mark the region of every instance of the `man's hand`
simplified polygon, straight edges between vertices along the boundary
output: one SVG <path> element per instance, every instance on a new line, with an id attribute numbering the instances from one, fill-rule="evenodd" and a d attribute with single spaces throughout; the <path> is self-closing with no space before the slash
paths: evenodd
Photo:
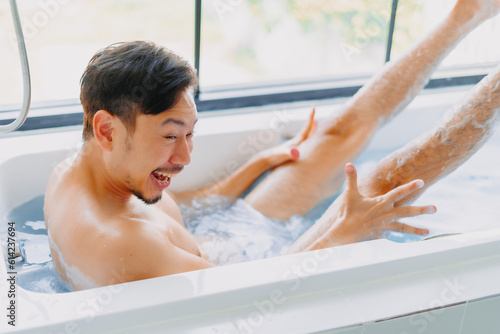
<path id="1" fill-rule="evenodd" d="M 255 157 L 257 159 L 263 159 L 268 165 L 270 170 L 287 162 L 296 160 L 300 157 L 298 146 L 304 141 L 312 136 L 316 130 L 317 126 L 317 121 L 314 119 L 315 113 L 314 107 L 307 122 L 303 127 L 294 137 L 280 145 L 267 149 L 258 153 Z"/>
<path id="2" fill-rule="evenodd" d="M 436 206 L 395 206 L 396 203 L 418 189 L 422 188 L 425 183 L 421 180 L 415 180 L 394 189 L 383 195 L 371 198 L 361 195 L 358 189 L 356 168 L 350 163 L 345 165 L 346 185 L 345 190 L 329 208 L 320 220 L 329 219 L 333 224 L 322 237 L 324 243 L 329 239 L 335 244 L 339 242 L 348 243 L 381 237 L 383 231 L 394 231 L 420 235 L 426 235 L 430 232 L 425 229 L 415 227 L 399 222 L 400 218 L 417 216 L 423 214 L 431 214 L 436 212 Z"/>

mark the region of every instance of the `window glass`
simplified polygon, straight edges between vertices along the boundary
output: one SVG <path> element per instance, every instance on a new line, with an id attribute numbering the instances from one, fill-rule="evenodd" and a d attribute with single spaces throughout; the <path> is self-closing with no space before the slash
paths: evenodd
<path id="1" fill-rule="evenodd" d="M 421 39 L 443 20 L 443 19 L 452 8 L 457 0 L 401 0 L 398 7 L 395 31 L 393 45 L 392 58 L 400 55 L 414 43 Z M 441 69 L 468 68 L 473 70 L 479 67 L 497 64 L 500 62 L 500 43 L 496 43 L 500 35 L 500 17 L 496 17 L 484 23 L 462 40 L 450 54 L 441 64 Z"/>
<path id="2" fill-rule="evenodd" d="M 170 48 L 193 63 L 194 45 L 194 1 L 162 0 L 47 0 L 33 1 L 18 1 L 19 10 L 26 42 L 32 79 L 32 102 L 79 98 L 79 79 L 92 55 L 100 49 L 114 42 L 133 40 L 150 40 Z M 2 77 L 0 81 L 0 105 L 20 103 L 22 94 L 21 73 L 8 1 L 0 1 L 0 62 Z"/>
<path id="3" fill-rule="evenodd" d="M 259 85 L 294 82 L 366 77 L 382 66 L 385 58 L 387 33 L 392 0 L 204 0 L 202 9 L 201 60 L 200 77 L 201 91 L 218 86 Z M 194 0 L 77 0 L 41 0 L 37 1 L 18 1 L 28 52 L 33 86 L 31 99 L 35 102 L 79 98 L 79 79 L 88 61 L 95 52 L 105 46 L 118 41 L 140 39 L 151 40 L 169 47 L 193 63 L 194 43 Z M 397 57 L 436 25 L 451 8 L 456 0 L 399 0 L 393 45 L 392 58 Z M 500 43 L 494 43 L 500 34 L 500 16 L 484 24 L 462 41 L 443 63 L 444 68 L 468 67 L 473 69 L 484 64 L 497 64 L 500 60 Z M 2 78 L 0 82 L 0 105 L 19 104 L 22 96 L 21 72 L 8 1 L 0 1 L 0 62 Z"/>
<path id="4" fill-rule="evenodd" d="M 297 80 L 308 80 L 326 78 L 340 78 L 371 74 L 384 63 L 389 18 L 392 0 L 258 0 L 236 1 L 215 0 L 203 2 L 202 34 L 201 38 L 200 83 L 201 89 L 215 86 Z"/>

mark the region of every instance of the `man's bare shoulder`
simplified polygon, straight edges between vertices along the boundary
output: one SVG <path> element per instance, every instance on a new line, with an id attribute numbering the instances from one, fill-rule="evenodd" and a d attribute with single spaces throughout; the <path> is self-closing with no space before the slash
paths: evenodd
<path id="1" fill-rule="evenodd" d="M 119 205 L 94 191 L 91 178 L 79 169 L 77 165 L 64 165 L 57 167 L 50 179 L 46 192 L 45 211 L 50 240 L 57 249 L 60 264 L 58 270 L 63 271 L 74 288 L 89 288 L 88 282 L 93 282 L 97 286 L 119 283 L 167 275 L 210 267 L 210 264 L 200 257 L 198 246 L 193 237 L 184 228 L 178 208 L 172 198 L 165 194 L 160 202 L 154 205 L 147 205 L 134 196 Z M 71 267 L 77 268 L 84 278 L 80 283 L 66 271 Z"/>
<path id="2" fill-rule="evenodd" d="M 74 288 L 89 288 L 88 282 L 93 282 L 93 286 L 102 286 L 162 276 L 210 267 L 211 266 L 198 256 L 173 243 L 171 238 L 179 238 L 168 225 L 162 226 L 159 222 L 150 220 L 143 217 L 123 215 L 119 216 L 102 215 L 97 219 L 95 214 L 88 214 L 75 213 L 61 220 L 63 215 L 59 215 L 49 228 L 52 245 L 57 247 L 60 265 L 57 270 L 62 271 Z M 77 268 L 81 276 L 86 279 L 78 281 L 79 277 L 73 279 L 67 270 Z M 176 221 L 171 224 L 183 228 Z"/>
<path id="3" fill-rule="evenodd" d="M 141 218 L 125 217 L 111 217 L 106 221 L 100 222 L 99 227 L 83 233 L 89 225 L 87 221 L 83 223 L 78 236 L 74 235 L 75 240 L 71 245 L 71 249 L 61 250 L 61 253 L 69 253 L 74 260 L 69 266 L 76 267 L 98 286 L 102 286 L 163 276 L 212 267 L 209 263 L 200 257 L 185 250 L 175 245 L 170 239 L 167 231 L 160 228 L 154 223 Z"/>

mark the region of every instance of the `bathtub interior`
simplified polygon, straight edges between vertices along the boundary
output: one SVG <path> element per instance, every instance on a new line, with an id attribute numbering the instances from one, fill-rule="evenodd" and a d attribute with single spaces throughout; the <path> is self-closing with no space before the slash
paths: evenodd
<path id="1" fill-rule="evenodd" d="M 362 333 L 362 324 L 371 324 L 382 328 L 391 322 L 399 322 L 389 315 L 410 314 L 416 310 L 429 309 L 429 300 L 423 297 L 402 306 L 396 302 L 399 293 L 418 287 L 422 289 L 433 279 L 438 267 L 447 263 L 450 249 L 455 250 L 467 268 L 472 268 L 473 272 L 498 277 L 499 258 L 492 259 L 497 265 L 492 269 L 484 260 L 474 261 L 498 246 L 499 230 L 490 230 L 446 239 L 426 241 L 425 247 L 412 243 L 401 247 L 386 240 L 378 240 L 339 248 L 336 263 L 334 283 L 329 276 L 332 263 L 324 262 L 305 280 L 290 279 L 287 292 L 299 281 L 300 289 L 281 306 L 279 296 L 272 307 L 281 310 L 263 320 L 265 325 L 254 326 L 259 320 L 251 317 L 255 310 L 265 313 L 254 302 L 268 300 L 270 291 L 283 291 L 283 273 L 296 264 L 306 263 L 306 254 L 276 258 L 175 276 L 116 286 L 117 294 L 110 288 L 106 290 L 96 289 L 59 295 L 50 299 L 59 315 L 39 315 L 35 324 L 46 326 L 52 321 L 62 328 L 73 318 L 81 328 L 92 330 L 113 329 L 118 321 L 139 333 L 143 330 L 141 323 L 153 332 L 168 328 L 191 328 L 183 312 L 201 315 L 195 323 L 198 329 L 219 328 L 223 333 L 235 328 L 244 333 L 247 327 L 252 330 L 282 326 L 295 330 L 305 328 L 309 331 L 344 327 L 349 332 Z M 296 130 L 307 116 L 311 103 L 277 107 L 269 110 L 258 110 L 254 113 L 200 115 L 192 163 L 172 184 L 173 191 L 186 189 L 212 182 L 230 172 L 256 149 L 274 145 Z M 0 212 L 2 218 L 13 208 L 43 194 L 49 175 L 57 164 L 75 153 L 80 144 L 81 129 L 77 127 L 56 132 L 43 132 L 6 136 L 0 140 Z M 382 129 L 369 146 L 367 152 L 399 147 L 427 129 L 463 92 L 443 90 L 439 96 L 420 96 L 404 113 Z M 89 321 L 89 312 L 69 313 L 64 310 L 68 305 L 95 297 L 101 290 L 110 293 L 114 298 L 107 307 L 94 313 Z M 454 308 L 445 309 L 441 319 L 459 314 L 465 319 L 465 301 L 474 299 L 477 304 L 492 290 L 478 291 L 474 289 L 454 298 Z M 320 119 L 339 105 L 330 101 L 315 103 Z M 46 308 L 49 298 L 20 288 L 22 297 L 32 301 L 42 301 Z M 327 326 L 321 317 L 326 307 L 329 311 L 344 315 L 344 319 L 332 320 Z M 383 297 L 390 304 L 374 313 L 365 307 L 367 297 L 373 307 Z M 446 269 L 446 277 L 452 281 L 461 266 Z M 298 325 L 305 315 L 316 321 L 316 325 Z M 396 269 L 392 269 L 383 260 L 396 257 Z M 169 298 L 153 295 L 156 289 L 168 292 Z M 431 255 L 435 262 L 428 268 L 424 255 Z M 157 313 L 169 314 L 168 320 L 158 321 Z M 368 276 L 372 281 L 361 286 L 355 284 Z M 205 311 L 211 307 L 210 303 L 217 304 L 211 316 Z M 187 302 L 201 298 L 197 308 Z M 485 244 L 481 251 L 474 251 L 473 245 Z M 228 276 L 232 277 L 232 283 L 219 284 Z M 139 301 L 131 306 L 128 298 L 137 297 Z M 438 324 L 427 319 L 426 325 L 431 327 Z M 6 272 L 5 262 L 1 261 L 0 270 Z M 468 273 L 468 281 L 473 282 L 475 275 Z M 486 303 L 498 304 L 497 300 L 487 299 Z M 282 324 L 284 319 L 289 321 L 288 325 Z M 471 310 L 476 304 L 468 303 Z M 436 275 L 443 277 L 442 270 Z"/>

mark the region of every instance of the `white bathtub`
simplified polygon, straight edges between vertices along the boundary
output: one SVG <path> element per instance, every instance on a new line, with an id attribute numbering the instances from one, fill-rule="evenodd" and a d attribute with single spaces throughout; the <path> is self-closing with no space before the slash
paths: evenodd
<path id="1" fill-rule="evenodd" d="M 402 244 L 384 240 L 377 240 L 312 252 L 274 258 L 89 290 L 57 294 L 40 294 L 15 286 L 15 327 L 8 325 L 10 286 L 5 262 L 0 260 L 1 330 L 23 333 L 245 333 L 308 333 L 317 332 L 338 333 L 497 333 L 500 326 L 500 228 L 438 239 Z M 242 109 L 235 115 L 216 113 L 200 115 L 192 164 L 173 183 L 174 191 L 196 186 L 221 177 L 247 158 L 256 145 L 272 145 L 279 139 L 269 126 L 281 132 L 292 131 L 307 114 L 312 102 L 285 106 L 288 114 L 283 112 L 283 106 L 260 108 L 251 114 Z M 80 142 L 81 127 L 11 134 L 0 137 L 0 213 L 3 236 L 7 227 L 6 215 L 11 209 L 43 193 L 51 169 L 60 161 L 73 153 Z M 408 141 L 430 126 L 452 102 L 458 101 L 464 91 L 438 90 L 419 96 L 406 111 L 395 119 L 376 136 L 370 148 L 395 147 Z M 321 117 L 340 101 L 325 101 L 314 103 Z M 2 240 L 2 252 L 6 252 L 6 240 Z"/>

